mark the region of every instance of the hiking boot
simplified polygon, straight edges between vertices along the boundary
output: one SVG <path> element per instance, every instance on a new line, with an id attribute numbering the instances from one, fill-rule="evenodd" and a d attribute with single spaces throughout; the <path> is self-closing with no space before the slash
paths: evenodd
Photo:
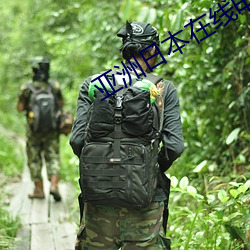
<path id="1" fill-rule="evenodd" d="M 35 182 L 35 188 L 33 193 L 29 194 L 28 195 L 29 198 L 32 199 L 44 199 L 45 197 L 44 191 L 43 188 L 43 182 L 40 180 L 36 181 Z"/>
<path id="2" fill-rule="evenodd" d="M 55 201 L 61 201 L 61 196 L 59 192 L 58 185 L 58 181 L 59 183 L 60 177 L 55 175 L 53 176 L 51 176 L 50 181 L 51 182 L 50 193 L 54 198 Z"/>

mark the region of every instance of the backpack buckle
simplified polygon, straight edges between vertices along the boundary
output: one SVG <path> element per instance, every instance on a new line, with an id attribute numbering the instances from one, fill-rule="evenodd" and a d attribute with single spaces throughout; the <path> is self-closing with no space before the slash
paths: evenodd
<path id="1" fill-rule="evenodd" d="M 121 124 L 122 116 L 122 114 L 120 113 L 115 113 L 115 123 L 117 124 Z"/>
<path id="2" fill-rule="evenodd" d="M 122 108 L 123 96 L 116 96 L 116 108 L 114 109 L 118 110 L 121 110 Z"/>

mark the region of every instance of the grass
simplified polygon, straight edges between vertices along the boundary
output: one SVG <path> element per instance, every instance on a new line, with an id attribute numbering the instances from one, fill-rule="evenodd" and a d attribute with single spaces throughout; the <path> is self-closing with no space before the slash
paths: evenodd
<path id="1" fill-rule="evenodd" d="M 62 178 L 64 181 L 71 182 L 77 190 L 78 188 L 79 168 L 77 155 L 75 156 L 69 144 L 69 136 L 60 135 L 60 150 L 61 168 L 61 172 Z"/>
<path id="2" fill-rule="evenodd" d="M 23 167 L 24 161 L 24 154 L 20 144 L 17 141 L 17 137 L 8 137 L 1 135 L 0 136 L 0 142 L 1 140 L 0 149 L 0 172 L 1 172 L 5 175 L 10 177 L 13 176 L 17 176 L 21 175 Z M 5 134 L 7 133 L 2 133 Z"/>
<path id="3" fill-rule="evenodd" d="M 4 187 L 9 183 L 16 179 L 16 178 L 21 176 L 23 165 L 23 161 L 24 161 L 22 149 L 19 143 L 17 143 L 17 137 L 11 137 L 14 135 L 9 136 L 5 136 L 7 135 L 6 131 L 3 133 L 1 133 L 0 138 L 1 143 L 0 146 L 0 174 L 1 178 L 0 185 L 1 194 L 0 197 L 0 249 L 10 249 L 10 247 L 13 242 L 20 224 L 19 218 L 13 218 L 6 209 L 7 205 L 6 199 L 6 195 L 4 191 Z"/>
<path id="4" fill-rule="evenodd" d="M 0 249 L 10 249 L 11 246 L 13 242 L 17 232 L 21 224 L 20 225 L 20 220 L 17 218 L 13 218 L 6 210 L 1 207 L 0 208 Z"/>

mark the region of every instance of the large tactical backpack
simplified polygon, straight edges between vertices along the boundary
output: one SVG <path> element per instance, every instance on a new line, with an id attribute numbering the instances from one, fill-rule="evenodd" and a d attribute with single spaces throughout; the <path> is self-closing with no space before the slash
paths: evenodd
<path id="1" fill-rule="evenodd" d="M 80 158 L 80 184 L 83 200 L 92 204 L 107 205 L 122 207 L 138 208 L 144 208 L 150 205 L 155 194 L 159 169 L 157 161 L 158 152 L 158 148 L 160 140 L 160 111 L 156 104 L 150 97 L 150 90 L 142 89 L 138 87 L 143 79 L 133 80 L 131 87 L 119 91 L 107 98 L 103 100 L 104 95 L 96 89 L 94 92 L 93 102 L 88 113 L 85 135 L 85 145 L 82 150 Z M 162 78 L 147 73 L 147 77 L 143 80 L 149 81 L 154 87 Z"/>
<path id="2" fill-rule="evenodd" d="M 58 125 L 58 102 L 56 97 L 52 89 L 52 85 L 48 82 L 48 87 L 45 89 L 40 88 L 38 89 L 36 88 L 31 84 L 26 85 L 31 92 L 31 95 L 27 117 L 28 119 L 28 123 L 31 129 L 34 133 L 44 133 L 52 131 L 57 129 Z"/>

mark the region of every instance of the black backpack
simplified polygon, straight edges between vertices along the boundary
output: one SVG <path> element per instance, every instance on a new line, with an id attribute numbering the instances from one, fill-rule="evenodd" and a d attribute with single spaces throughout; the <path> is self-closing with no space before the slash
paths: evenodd
<path id="1" fill-rule="evenodd" d="M 50 83 L 48 83 L 48 87 L 45 89 L 38 89 L 36 88 L 31 84 L 26 85 L 31 92 L 31 97 L 30 99 L 28 113 L 27 112 L 28 123 L 31 129 L 34 133 L 44 133 L 52 131 L 57 129 L 58 127 L 58 113 L 59 107 L 57 99 L 53 91 L 52 87 Z"/>
<path id="2" fill-rule="evenodd" d="M 160 114 L 159 108 L 155 103 L 151 104 L 150 99 L 150 91 L 133 87 L 133 82 L 131 87 L 122 90 L 101 101 L 104 96 L 100 91 L 96 90 L 94 100 L 88 112 L 87 123 L 85 133 L 85 145 L 82 150 L 80 158 L 80 184 L 83 201 L 98 205 L 108 205 L 120 207 L 138 208 L 144 208 L 150 205 L 155 194 L 159 170 L 157 161 L 161 127 Z M 147 73 L 146 79 L 154 83 L 158 83 L 162 78 Z"/>

